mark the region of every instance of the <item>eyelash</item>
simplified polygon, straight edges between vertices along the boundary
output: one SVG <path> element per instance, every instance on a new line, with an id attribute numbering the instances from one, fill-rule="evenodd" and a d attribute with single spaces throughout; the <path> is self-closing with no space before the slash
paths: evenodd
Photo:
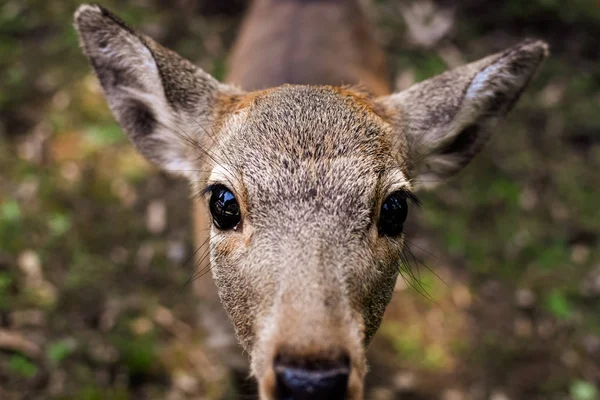
<path id="1" fill-rule="evenodd" d="M 203 197 L 207 195 L 211 195 L 215 190 L 221 187 L 225 187 L 226 186 L 218 183 L 213 183 L 215 184 L 210 184 L 200 191 L 200 196 Z"/>
<path id="2" fill-rule="evenodd" d="M 417 207 L 421 207 L 421 202 L 413 192 L 403 189 L 398 190 L 404 193 L 403 194 L 411 201 L 411 203 Z"/>

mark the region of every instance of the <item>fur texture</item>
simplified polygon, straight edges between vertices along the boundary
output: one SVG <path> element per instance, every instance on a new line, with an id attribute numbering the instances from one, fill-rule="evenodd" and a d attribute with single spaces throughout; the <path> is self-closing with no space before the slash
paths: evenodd
<path id="1" fill-rule="evenodd" d="M 333 362 L 341 357 L 348 357 L 352 365 L 347 398 L 361 399 L 366 368 L 365 349 L 377 329 L 392 293 L 399 269 L 403 238 L 381 236 L 377 228 L 381 205 L 389 194 L 399 189 L 410 191 L 430 186 L 462 169 L 488 139 L 491 127 L 512 107 L 547 53 L 546 43 L 528 40 L 504 52 L 447 72 L 394 95 L 373 97 L 387 92 L 381 52 L 376 46 L 358 6 L 350 1 L 292 1 L 256 0 L 235 49 L 230 80 L 255 91 L 247 93 L 231 85 L 221 84 L 186 60 L 132 30 L 111 13 L 97 6 L 81 6 L 74 17 L 83 48 L 99 77 L 112 112 L 139 151 L 163 169 L 187 177 L 200 204 L 207 204 L 209 196 L 198 195 L 209 184 L 224 184 L 237 196 L 243 219 L 237 230 L 210 229 L 210 262 L 220 299 L 235 329 L 238 340 L 251 358 L 251 371 L 259 382 L 262 399 L 274 398 L 274 359 L 302 365 Z M 221 348 L 232 347 L 214 302 L 208 301 L 205 316 Z M 196 214 L 198 245 L 202 243 L 208 220 L 200 205 Z M 340 86 L 318 86 L 314 84 L 357 84 L 363 82 L 368 92 Z M 318 25 L 299 36 L 298 26 L 315 19 Z M 333 35 L 320 37 L 325 21 Z M 289 81 L 303 85 L 281 85 Z"/>
<path id="2" fill-rule="evenodd" d="M 542 61 L 548 54 L 547 44 L 541 41 L 526 40 L 521 43 L 503 52 L 455 69 L 413 86 L 408 90 L 377 100 L 387 111 L 398 132 L 402 132 L 398 146 L 408 145 L 414 174 L 417 178 L 414 185 L 426 188 L 434 187 L 445 179 L 453 175 L 466 165 L 488 140 L 495 125 L 512 107 L 537 70 Z"/>

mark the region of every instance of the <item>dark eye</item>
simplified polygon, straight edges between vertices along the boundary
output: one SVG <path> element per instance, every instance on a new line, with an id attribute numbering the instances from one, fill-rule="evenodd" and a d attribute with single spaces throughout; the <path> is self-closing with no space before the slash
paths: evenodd
<path id="1" fill-rule="evenodd" d="M 407 217 L 408 212 L 407 199 L 407 194 L 401 191 L 397 191 L 389 195 L 382 205 L 380 213 L 379 225 L 378 229 L 380 234 L 393 237 L 402 233 L 404 223 Z"/>
<path id="2" fill-rule="evenodd" d="M 241 217 L 239 205 L 235 197 L 231 191 L 224 186 L 219 185 L 211 189 L 212 192 L 209 204 L 209 208 L 211 213 L 214 225 L 221 230 L 226 230 L 233 229 L 241 222 Z"/>

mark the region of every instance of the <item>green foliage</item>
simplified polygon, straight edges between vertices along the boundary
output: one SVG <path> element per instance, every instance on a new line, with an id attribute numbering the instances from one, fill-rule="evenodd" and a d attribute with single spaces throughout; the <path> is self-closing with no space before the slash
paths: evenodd
<path id="1" fill-rule="evenodd" d="M 409 362 L 423 361 L 425 350 L 420 342 L 419 333 L 414 327 L 405 327 L 398 323 L 387 322 L 386 324 L 382 326 L 382 334 L 388 337 L 400 358 L 407 360 Z"/>
<path id="2" fill-rule="evenodd" d="M 570 389 L 570 393 L 573 400 L 596 400 L 600 399 L 600 393 L 598 389 L 595 385 L 591 383 L 586 381 L 579 380 L 572 383 Z"/>
<path id="3" fill-rule="evenodd" d="M 127 400 L 132 399 L 127 389 L 122 387 L 112 388 L 102 388 L 95 386 L 90 386 L 82 389 L 78 395 L 72 398 L 69 398 L 69 400 L 105 400 L 109 399 L 114 400 Z"/>
<path id="4" fill-rule="evenodd" d="M 419 82 L 429 78 L 443 72 L 447 69 L 447 66 L 443 60 L 436 54 L 426 53 L 427 54 L 422 54 L 416 57 L 411 60 L 412 65 L 415 67 L 415 81 Z"/>
<path id="5" fill-rule="evenodd" d="M 20 234 L 22 226 L 22 215 L 21 208 L 18 202 L 13 200 L 8 200 L 1 204 L 0 205 L 0 249 L 5 249 L 14 251 L 20 241 Z"/>
<path id="6" fill-rule="evenodd" d="M 52 236 L 57 237 L 63 236 L 71 227 L 71 216 L 61 213 L 54 213 L 50 218 L 48 222 L 49 227 Z"/>
<path id="7" fill-rule="evenodd" d="M 15 200 L 7 201 L 0 206 L 0 221 L 4 223 L 10 224 L 15 223 L 19 221 L 21 217 L 21 213 L 19 204 Z"/>
<path id="8" fill-rule="evenodd" d="M 36 375 L 39 368 L 33 363 L 23 356 L 18 354 L 14 354 L 16 355 L 11 356 L 9 363 L 9 368 L 14 372 L 21 376 L 26 378 L 30 378 Z"/>
<path id="9" fill-rule="evenodd" d="M 556 318 L 563 319 L 569 318 L 572 314 L 573 310 L 573 307 L 566 296 L 563 292 L 557 289 L 553 289 L 550 293 L 546 299 L 546 306 L 548 309 Z"/>
<path id="10" fill-rule="evenodd" d="M 421 327 L 417 325 L 407 325 L 397 322 L 386 321 L 381 328 L 381 334 L 388 338 L 394 349 L 400 362 L 429 371 L 434 371 L 439 370 L 448 365 L 449 360 L 449 356 L 446 350 L 436 343 L 427 343 L 422 332 L 420 331 Z"/>
<path id="11" fill-rule="evenodd" d="M 226 60 L 224 59 L 219 59 L 214 62 L 214 65 L 212 73 L 212 74 L 216 79 L 221 81 L 225 79 L 226 77 L 226 73 L 227 69 Z"/>
<path id="12" fill-rule="evenodd" d="M 8 289 L 12 284 L 14 280 L 13 276 L 7 272 L 0 271 L 0 310 L 5 310 L 9 309 L 9 305 L 10 305 Z"/>
<path id="13" fill-rule="evenodd" d="M 126 141 L 122 130 L 117 123 L 109 123 L 111 124 L 89 126 L 85 135 L 86 142 L 90 148 L 95 149 L 109 146 Z"/>
<path id="14" fill-rule="evenodd" d="M 535 18 L 541 15 L 555 15 L 557 20 L 562 20 L 569 23 L 593 22 L 600 18 L 600 11 L 597 3 L 593 0 L 572 0 L 568 1 L 562 0 L 535 0 L 531 1 L 511 0 L 506 2 L 504 10 L 510 16 L 524 19 L 529 18 Z"/>
<path id="15" fill-rule="evenodd" d="M 556 240 L 548 246 L 540 246 L 538 250 L 536 261 L 539 266 L 545 269 L 551 269 L 563 267 L 568 264 L 570 252 L 565 242 L 561 240 Z"/>
<path id="16" fill-rule="evenodd" d="M 119 336 L 115 341 L 122 357 L 124 363 L 127 367 L 131 376 L 141 376 L 150 375 L 155 368 L 157 361 L 154 349 L 155 343 L 155 337 L 151 334 L 145 334 L 140 336 L 132 337 L 128 335 Z"/>
<path id="17" fill-rule="evenodd" d="M 59 341 L 51 344 L 47 350 L 47 357 L 51 360 L 57 364 L 67 358 L 73 351 L 73 346 L 67 341 Z"/>

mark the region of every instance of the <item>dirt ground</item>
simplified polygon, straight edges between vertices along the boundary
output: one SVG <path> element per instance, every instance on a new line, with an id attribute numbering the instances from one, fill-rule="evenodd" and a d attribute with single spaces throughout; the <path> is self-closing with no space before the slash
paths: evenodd
<path id="1" fill-rule="evenodd" d="M 369 350 L 368 400 L 407 399 L 480 400 L 547 399 L 600 400 L 600 190 L 600 6 L 596 0 L 418 1 L 375 0 L 369 9 L 400 89 L 460 64 L 506 48 L 527 36 L 548 40 L 553 53 L 534 82 L 485 149 L 458 177 L 432 192 L 421 194 L 422 208 L 411 215 L 408 243 L 415 257 L 400 282 L 377 337 Z M 239 399 L 225 372 L 215 367 L 204 347 L 191 280 L 193 274 L 189 194 L 185 184 L 161 174 L 137 155 L 109 113 L 98 84 L 78 47 L 70 19 L 78 1 L 7 0 L 0 4 L 0 399 Z M 226 73 L 226 58 L 241 17 L 245 1 L 139 0 L 128 2 L 100 1 L 132 25 L 189 58 L 220 79 Z"/>

